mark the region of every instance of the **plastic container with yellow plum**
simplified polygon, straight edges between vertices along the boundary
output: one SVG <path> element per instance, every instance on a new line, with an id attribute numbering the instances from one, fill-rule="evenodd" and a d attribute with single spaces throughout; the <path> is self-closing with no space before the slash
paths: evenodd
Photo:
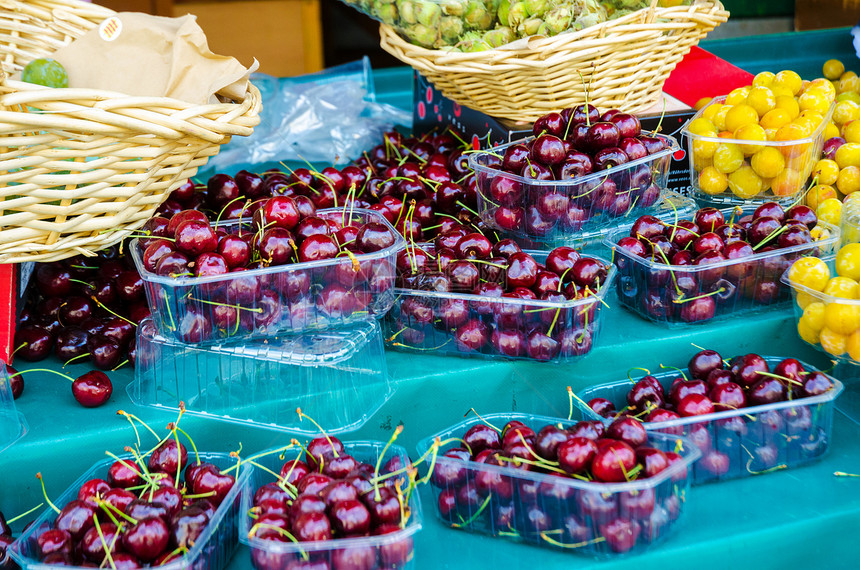
<path id="1" fill-rule="evenodd" d="M 781 107 L 774 108 L 760 116 L 754 106 L 743 101 L 751 101 L 750 96 L 734 105 L 728 104 L 729 96 L 715 98 L 698 112 L 684 127 L 690 158 L 691 182 L 696 202 L 720 206 L 769 201 L 788 203 L 795 201 L 805 189 L 807 180 L 819 158 L 824 141 L 825 127 L 829 122 L 835 107 L 832 103 L 824 113 L 801 111 L 793 120 L 794 111 L 786 111 Z M 803 127 L 798 123 L 806 116 L 812 122 Z M 799 100 L 789 96 L 787 106 Z"/>
<path id="2" fill-rule="evenodd" d="M 800 338 L 809 344 L 836 359 L 855 364 L 860 364 L 860 244 L 854 243 L 843 246 L 836 255 L 825 258 L 802 258 L 796 261 L 782 277 L 782 282 L 791 287 L 797 330 Z"/>

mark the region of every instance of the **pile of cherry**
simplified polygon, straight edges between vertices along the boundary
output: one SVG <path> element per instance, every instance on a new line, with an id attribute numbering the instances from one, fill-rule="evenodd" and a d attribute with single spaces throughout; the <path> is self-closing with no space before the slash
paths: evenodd
<path id="1" fill-rule="evenodd" d="M 680 370 L 678 376 L 661 381 L 649 374 L 632 384 L 626 394 L 626 402 L 617 402 L 608 397 L 599 396 L 600 388 L 595 388 L 587 405 L 604 418 L 636 418 L 649 424 L 703 416 L 702 421 L 689 422 L 659 430 L 688 437 L 701 449 L 703 456 L 695 465 L 697 481 L 736 476 L 768 470 L 780 464 L 794 464 L 820 456 L 827 448 L 827 420 L 821 412 L 804 402 L 804 398 L 822 395 L 834 389 L 832 380 L 820 371 L 808 370 L 795 358 L 785 358 L 771 368 L 763 357 L 757 354 L 739 355 L 725 362 L 717 351 L 703 350 L 693 356 L 688 365 L 689 378 Z M 797 400 L 797 405 L 778 409 L 760 407 L 790 400 Z M 708 414 L 739 410 L 730 417 L 710 421 Z"/>
<path id="2" fill-rule="evenodd" d="M 447 449 L 437 460 L 430 482 L 439 489 L 437 507 L 441 516 L 453 526 L 483 531 L 493 535 L 515 536 L 533 543 L 590 551 L 628 552 L 639 544 L 648 544 L 660 538 L 681 512 L 680 488 L 684 486 L 687 475 L 686 467 L 675 469 L 672 475 L 659 481 L 648 481 L 684 459 L 678 453 L 659 448 L 667 441 L 651 442 L 641 422 L 625 416 L 606 426 L 600 421 L 581 421 L 565 429 L 560 423 L 532 428 L 517 420 L 511 420 L 501 430 L 484 423 L 474 425 L 462 434 L 462 446 Z M 634 488 L 616 491 L 604 486 L 589 489 L 588 483 L 621 483 L 629 481 L 642 482 Z M 519 477 L 519 473 L 545 473 L 546 477 Z M 485 466 L 507 467 L 505 475 L 496 468 L 486 470 Z M 577 486 L 562 481 L 570 478 L 578 480 Z"/>
<path id="3" fill-rule="evenodd" d="M 261 199 L 280 196 L 292 197 L 301 210 L 351 207 L 372 209 L 383 215 L 408 239 L 421 240 L 434 237 L 441 217 L 457 221 L 478 231 L 486 231 L 486 227 L 474 212 L 477 206 L 477 193 L 474 176 L 468 166 L 468 156 L 462 153 L 468 146 L 454 130 L 448 129 L 440 133 L 426 135 L 420 138 L 406 137 L 395 131 L 385 134 L 383 143 L 372 148 L 352 164 L 341 169 L 328 167 L 319 172 L 302 167 L 286 173 L 276 169 L 259 174 L 242 171 L 233 176 L 217 173 L 204 185 L 196 186 L 190 182 L 173 192 L 171 196 L 157 211 L 167 219 L 185 209 L 199 209 L 214 219 L 235 219 L 248 216 L 253 203 Z"/>
<path id="4" fill-rule="evenodd" d="M 167 439 L 147 458 L 145 470 L 134 458 L 116 460 L 109 468 L 105 479 L 97 478 L 88 480 L 78 489 L 77 498 L 60 508 L 51 529 L 43 531 L 35 539 L 36 545 L 24 546 L 44 564 L 111 567 L 121 570 L 164 565 L 184 555 L 197 541 L 234 485 L 236 477 L 222 471 L 215 465 L 197 460 L 189 463 L 185 446 L 172 439 Z M 184 471 L 183 481 L 178 480 L 178 473 Z"/>
<path id="5" fill-rule="evenodd" d="M 228 337 L 238 333 L 277 331 L 285 321 L 298 329 L 319 319 L 337 321 L 349 319 L 355 312 L 372 311 L 375 297 L 393 288 L 394 271 L 386 256 L 362 260 L 360 256 L 391 248 L 397 239 L 395 233 L 379 215 L 340 210 L 302 211 L 296 200 L 285 195 L 260 200 L 251 204 L 253 221 L 249 224 L 235 222 L 222 226 L 214 225 L 199 210 L 183 210 L 169 219 L 157 216 L 146 223 L 145 230 L 152 236 L 140 241 L 138 251 L 142 267 L 148 272 L 177 279 L 169 288 L 156 281 L 149 284 L 155 291 L 156 306 L 152 309 L 167 329 L 175 330 L 175 337 L 184 342 L 199 342 L 212 337 Z M 273 271 L 244 277 L 244 271 L 331 259 L 327 266 L 293 271 Z M 181 278 L 186 277 L 226 277 L 185 287 Z M 175 323 L 168 322 L 170 314 L 176 317 Z"/>
<path id="6" fill-rule="evenodd" d="M 668 147 L 663 139 L 642 132 L 639 120 L 634 116 L 614 109 L 601 113 L 592 105 L 582 105 L 545 115 L 534 122 L 532 139 L 507 146 L 502 156 L 491 151 L 478 156 L 478 164 L 499 171 L 498 175 L 484 173 L 476 178 L 482 199 L 480 207 L 491 215 L 496 227 L 511 231 L 520 231 L 537 236 L 547 235 L 556 226 L 578 231 L 591 218 L 601 213 L 614 217 L 628 214 L 634 206 L 647 207 L 658 201 L 660 190 L 652 178 L 651 164 L 645 163 L 629 168 L 619 168 L 624 164 L 665 151 Z M 540 183 L 544 181 L 572 181 L 596 172 L 606 172 L 605 176 L 580 184 L 553 185 Z M 524 181 L 503 174 L 512 174 L 528 180 Z"/>
<path id="7" fill-rule="evenodd" d="M 316 549 L 308 552 L 300 548 L 293 553 L 286 553 L 275 546 L 269 550 L 268 545 L 320 542 L 336 539 L 391 535 L 406 527 L 412 514 L 406 495 L 396 488 L 396 475 L 405 473 L 401 456 L 394 456 L 380 468 L 352 457 L 336 437 L 324 435 L 313 439 L 305 445 L 304 459 L 291 459 L 280 465 L 277 480 L 263 484 L 253 491 L 253 506 L 247 514 L 252 519 L 248 538 L 257 539 L 252 545 L 252 560 L 257 570 L 273 570 L 300 564 L 309 555 L 323 567 L 335 570 L 386 568 L 400 568 L 413 558 L 412 538 L 382 541 L 378 544 L 348 542 L 324 551 Z"/>
<path id="8" fill-rule="evenodd" d="M 727 219 L 723 211 L 713 208 L 703 208 L 697 211 L 693 220 L 662 221 L 652 216 L 640 216 L 633 225 L 629 235 L 616 241 L 616 259 L 621 285 L 617 289 L 620 301 L 647 318 L 664 322 L 701 322 L 710 320 L 716 315 L 786 300 L 789 294 L 780 284 L 780 278 L 793 260 L 813 250 L 811 230 L 819 223 L 815 213 L 806 205 L 797 205 L 786 211 L 778 204 L 770 202 L 761 205 L 751 214 L 735 217 L 735 212 Z M 763 255 L 771 251 L 792 248 L 788 253 Z M 653 265 L 673 265 L 672 270 Z M 647 260 L 639 263 L 636 258 Z"/>
<path id="9" fill-rule="evenodd" d="M 590 351 L 599 303 L 596 295 L 606 283 L 608 269 L 604 263 L 565 246 L 555 248 L 540 262 L 509 238 L 493 242 L 481 233 L 469 233 L 463 228 L 454 228 L 436 237 L 433 244 L 409 245 L 397 255 L 397 286 L 417 293 L 401 292 L 400 301 L 388 315 L 389 338 L 402 347 L 448 346 L 452 352 L 472 352 L 547 360 L 584 354 Z M 442 298 L 422 295 L 421 291 L 462 293 Z M 557 306 L 529 305 L 531 300 L 555 303 Z M 569 301 L 593 299 L 570 307 Z"/>
<path id="10" fill-rule="evenodd" d="M 134 364 L 136 325 L 149 314 L 144 292 L 143 281 L 128 257 L 119 257 L 117 246 L 102 250 L 95 258 L 76 256 L 62 261 L 38 264 L 32 279 L 32 285 L 25 307 L 21 312 L 16 330 L 15 356 L 26 361 L 41 361 L 53 352 L 63 363 L 88 357 L 91 363 L 101 369 L 110 370 L 120 365 L 127 359 Z"/>

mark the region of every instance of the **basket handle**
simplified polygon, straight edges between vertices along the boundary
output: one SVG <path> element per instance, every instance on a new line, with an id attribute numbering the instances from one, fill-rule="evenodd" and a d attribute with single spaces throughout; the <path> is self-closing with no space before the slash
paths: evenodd
<path id="1" fill-rule="evenodd" d="M 656 16 L 655 11 L 658 6 L 659 0 L 651 0 L 645 20 L 645 23 L 652 24 L 656 20 Z"/>

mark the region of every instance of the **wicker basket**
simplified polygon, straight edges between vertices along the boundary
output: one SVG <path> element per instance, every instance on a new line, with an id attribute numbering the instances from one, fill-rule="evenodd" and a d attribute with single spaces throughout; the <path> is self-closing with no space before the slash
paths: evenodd
<path id="1" fill-rule="evenodd" d="M 693 5 L 668 8 L 657 7 L 657 0 L 652 0 L 650 7 L 580 31 L 563 33 L 552 37 L 532 37 L 520 50 L 503 47 L 487 51 L 467 53 L 428 49 L 408 43 L 386 24 L 380 26 L 382 48 L 421 73 L 447 97 L 460 104 L 496 117 L 532 121 L 549 112 L 584 103 L 587 86 L 589 102 L 603 109 L 618 108 L 628 112 L 640 111 L 655 105 L 667 77 L 684 55 L 705 35 L 729 18 L 720 1 L 695 1 Z"/>
<path id="2" fill-rule="evenodd" d="M 124 238 L 143 224 L 173 189 L 190 177 L 234 135 L 249 136 L 259 121 L 261 94 L 250 83 L 243 102 L 196 105 L 168 98 L 145 98 L 88 89 L 51 89 L 7 79 L 0 84 L 0 262 L 52 261 L 80 254 L 89 255 Z M 93 28 L 115 12 L 99 6 L 74 0 L 0 0 L 0 64 L 7 75 L 20 70 L 31 60 L 44 57 Z"/>

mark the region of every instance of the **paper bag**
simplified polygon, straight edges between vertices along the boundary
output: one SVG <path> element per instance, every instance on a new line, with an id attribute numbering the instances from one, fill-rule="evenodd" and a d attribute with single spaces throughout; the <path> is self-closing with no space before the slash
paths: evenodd
<path id="1" fill-rule="evenodd" d="M 214 54 L 209 50 L 206 37 L 193 15 L 176 18 L 159 17 L 140 13 L 122 12 L 106 20 L 83 36 L 55 52 L 52 57 L 64 66 L 69 76 L 69 88 L 88 88 L 118 92 L 134 96 L 170 97 L 194 104 L 217 103 L 216 94 L 233 101 L 241 101 L 244 97 L 249 76 L 258 66 L 257 61 L 248 70 L 234 58 Z"/>

